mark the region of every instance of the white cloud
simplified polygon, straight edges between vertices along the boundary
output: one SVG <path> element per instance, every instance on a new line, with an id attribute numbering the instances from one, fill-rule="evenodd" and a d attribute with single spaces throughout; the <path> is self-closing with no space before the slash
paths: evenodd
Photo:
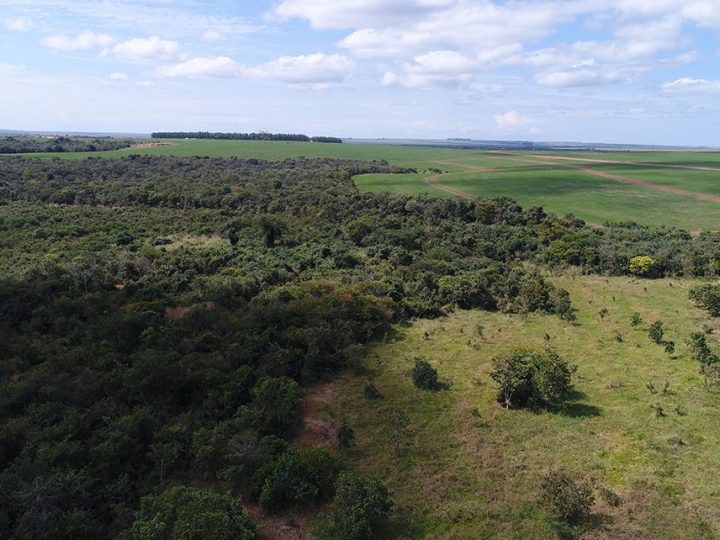
<path id="1" fill-rule="evenodd" d="M 605 71 L 598 69 L 576 69 L 578 70 L 544 72 L 536 75 L 536 81 L 540 84 L 545 86 L 560 87 L 566 87 L 608 85 L 627 80 L 630 75 L 617 71 L 611 70 Z"/>
<path id="2" fill-rule="evenodd" d="M 4 24 L 5 28 L 11 31 L 20 32 L 26 32 L 32 29 L 33 23 L 31 19 L 24 17 L 9 17 L 4 20 Z"/>
<path id="3" fill-rule="evenodd" d="M 203 39 L 206 41 L 214 42 L 218 41 L 222 41 L 225 37 L 222 33 L 216 30 L 206 30 L 203 34 Z"/>
<path id="4" fill-rule="evenodd" d="M 300 85 L 326 84 L 342 82 L 352 74 L 354 67 L 354 62 L 346 56 L 337 54 L 329 55 L 322 53 L 306 55 L 281 57 L 274 60 L 247 70 L 248 77 L 265 79 Z"/>
<path id="5" fill-rule="evenodd" d="M 144 80 L 136 83 L 136 85 L 140 87 L 149 88 L 155 86 L 155 83 L 152 81 L 148 80 Z"/>
<path id="6" fill-rule="evenodd" d="M 270 12 L 271 17 L 283 20 L 296 17 L 308 19 L 314 28 L 328 29 L 349 28 L 362 26 L 377 27 L 386 26 L 394 24 L 405 24 L 415 18 L 421 17 L 455 4 L 457 0 L 345 0 L 341 2 L 334 0 L 284 0 Z"/>
<path id="7" fill-rule="evenodd" d="M 83 50 L 108 47 L 112 44 L 113 40 L 109 35 L 95 33 L 91 31 L 82 31 L 76 37 L 71 37 L 64 35 L 56 35 L 50 36 L 42 40 L 42 44 L 47 47 L 55 49 L 68 51 Z"/>
<path id="8" fill-rule="evenodd" d="M 244 68 L 230 58 L 222 56 L 212 58 L 196 57 L 181 63 L 159 67 L 155 72 L 155 76 L 163 78 L 230 78 L 243 76 Z"/>
<path id="9" fill-rule="evenodd" d="M 661 89 L 665 91 L 678 92 L 705 93 L 720 93 L 720 80 L 692 79 L 694 78 L 684 77 L 662 85 Z"/>
<path id="10" fill-rule="evenodd" d="M 503 130 L 517 130 L 525 127 L 531 123 L 530 119 L 521 115 L 516 111 L 510 111 L 503 114 L 499 114 L 494 116 L 495 121 L 498 127 Z"/>
<path id="11" fill-rule="evenodd" d="M 131 61 L 146 60 L 170 60 L 176 56 L 180 47 L 178 41 L 164 40 L 157 36 L 153 36 L 148 38 L 137 38 L 116 44 L 113 48 L 115 55 L 122 59 Z"/>
<path id="12" fill-rule="evenodd" d="M 109 79 L 117 81 L 120 80 L 126 80 L 130 77 L 125 73 L 119 72 L 112 72 Z"/>

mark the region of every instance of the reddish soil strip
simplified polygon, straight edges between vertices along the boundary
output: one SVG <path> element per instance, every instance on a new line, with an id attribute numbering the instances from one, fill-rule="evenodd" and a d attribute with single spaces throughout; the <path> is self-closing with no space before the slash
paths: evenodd
<path id="1" fill-rule="evenodd" d="M 252 521 L 256 524 L 257 538 L 261 540 L 310 540 L 311 537 L 306 528 L 307 517 L 302 515 L 296 516 L 289 520 L 286 518 L 265 514 L 259 506 L 253 503 L 243 501 L 242 505 L 248 512 Z"/>
<path id="2" fill-rule="evenodd" d="M 313 387 L 306 390 L 302 400 L 301 411 L 303 422 L 303 431 L 300 437 L 300 445 L 304 448 L 321 445 L 329 445 L 334 443 L 337 431 L 337 426 L 335 420 L 330 413 L 330 409 L 334 408 L 338 401 L 338 393 L 337 386 L 333 383 L 325 383 Z"/>
<path id="3" fill-rule="evenodd" d="M 173 143 L 161 142 L 163 143 L 143 143 L 133 144 L 129 147 L 132 148 L 151 148 L 158 147 L 171 146 L 175 144 Z"/>

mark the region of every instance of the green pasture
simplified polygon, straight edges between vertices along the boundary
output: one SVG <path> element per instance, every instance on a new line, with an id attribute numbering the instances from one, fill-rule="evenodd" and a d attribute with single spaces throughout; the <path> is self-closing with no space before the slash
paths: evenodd
<path id="1" fill-rule="evenodd" d="M 542 315 L 516 315 L 464 310 L 439 320 L 419 320 L 408 327 L 400 327 L 393 338 L 369 350 L 364 373 L 349 375 L 338 384 L 341 402 L 334 414 L 345 415 L 356 432 L 357 446 L 347 454 L 352 466 L 384 479 L 397 505 L 396 522 L 399 537 L 457 539 L 480 538 L 555 538 L 553 521 L 540 500 L 542 476 L 555 469 L 592 479 L 597 498 L 584 538 L 690 539 L 717 538 L 720 533 L 720 505 L 716 472 L 720 463 L 720 395 L 707 389 L 684 340 L 690 333 L 704 328 L 715 332 L 720 325 L 692 306 L 687 297 L 689 288 L 698 282 L 687 280 L 640 281 L 624 278 L 566 276 L 553 279 L 554 283 L 569 290 L 579 318 L 573 323 Z M 537 413 L 505 409 L 495 401 L 496 387 L 490 377 L 492 359 L 515 348 L 541 349 L 552 347 L 577 367 L 574 398 L 561 411 Z M 418 356 L 430 361 L 450 389 L 436 392 L 415 389 L 409 372 Z M 404 453 L 398 457 L 391 435 L 390 412 L 399 408 L 410 418 Z M 665 338 L 676 341 L 677 353 L 669 354 L 647 337 L 647 326 L 657 319 L 665 322 Z M 384 397 L 376 401 L 364 398 L 363 388 L 371 381 Z M 612 506 L 601 494 L 607 489 L 619 496 L 619 506 Z M 639 311 L 645 323 L 633 329 L 629 317 Z M 708 335 L 712 348 L 720 348 L 717 336 Z"/>

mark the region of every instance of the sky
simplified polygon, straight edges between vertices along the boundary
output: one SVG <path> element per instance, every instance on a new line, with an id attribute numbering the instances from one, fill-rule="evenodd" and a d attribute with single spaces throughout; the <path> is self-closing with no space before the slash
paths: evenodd
<path id="1" fill-rule="evenodd" d="M 0 129 L 135 132 L 182 130 L 295 132 L 346 137 L 449 138 L 720 146 L 720 0 L 215 0 L 0 0 Z"/>

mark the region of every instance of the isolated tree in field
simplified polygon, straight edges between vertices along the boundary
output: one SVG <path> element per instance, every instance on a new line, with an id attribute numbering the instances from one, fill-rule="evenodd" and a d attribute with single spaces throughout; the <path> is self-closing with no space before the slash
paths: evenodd
<path id="1" fill-rule="evenodd" d="M 571 378 L 576 368 L 570 365 L 555 352 L 551 350 L 545 353 L 526 351 L 516 351 L 494 360 L 494 368 L 490 377 L 499 385 L 497 399 L 501 403 L 507 408 L 514 407 L 527 407 L 532 409 L 551 408 L 559 405 L 567 398 L 572 389 Z"/>
<path id="2" fill-rule="evenodd" d="M 334 537 L 346 540 L 367 540 L 378 538 L 378 529 L 384 519 L 390 514 L 393 504 L 384 485 L 375 479 L 363 479 L 350 472 L 343 472 L 338 476 L 335 486 L 335 496 L 331 506 L 331 512 Z"/>
<path id="3" fill-rule="evenodd" d="M 631 316 L 630 322 L 632 327 L 636 328 L 643 323 L 643 319 L 639 312 L 634 312 Z"/>
<path id="4" fill-rule="evenodd" d="M 662 321 L 654 321 L 650 326 L 648 331 L 648 335 L 650 339 L 654 342 L 658 344 L 662 344 L 664 334 L 663 323 Z"/>
<path id="5" fill-rule="evenodd" d="M 439 389 L 438 374 L 437 370 L 432 367 L 425 359 L 416 359 L 415 365 L 412 371 L 412 378 L 414 385 L 418 388 L 430 390 L 435 390 Z"/>

